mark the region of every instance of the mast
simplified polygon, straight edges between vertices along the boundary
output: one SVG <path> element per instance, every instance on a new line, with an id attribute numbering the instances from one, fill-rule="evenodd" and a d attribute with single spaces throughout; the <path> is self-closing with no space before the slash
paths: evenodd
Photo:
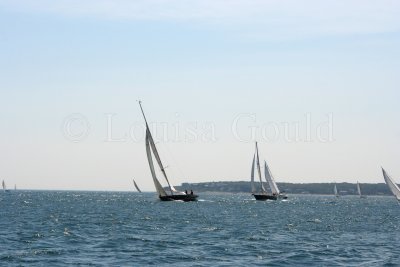
<path id="1" fill-rule="evenodd" d="M 161 171 L 162 172 L 165 179 L 166 180 L 170 190 L 170 191 L 172 195 L 174 191 L 176 191 L 170 183 L 167 177 L 167 175 L 165 171 L 165 169 L 162 163 L 159 155 L 155 145 L 154 140 L 151 134 L 146 117 L 145 116 L 141 103 L 141 101 L 138 101 L 145 121 L 146 127 L 146 136 L 148 136 L 148 140 L 152 151 L 156 160 L 157 161 Z"/>
<path id="2" fill-rule="evenodd" d="M 257 162 L 257 166 L 258 174 L 260 182 L 262 192 L 266 192 L 265 188 L 264 187 L 262 182 L 261 169 L 259 159 L 259 155 L 257 141 L 256 144 L 256 148 Z"/>

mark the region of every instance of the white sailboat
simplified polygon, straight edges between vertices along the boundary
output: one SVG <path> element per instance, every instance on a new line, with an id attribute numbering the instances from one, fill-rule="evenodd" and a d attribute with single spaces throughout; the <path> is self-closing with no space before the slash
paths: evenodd
<path id="1" fill-rule="evenodd" d="M 256 200 L 276 200 L 279 198 L 287 198 L 285 195 L 281 194 L 279 189 L 276 183 L 266 162 L 265 160 L 264 164 L 264 168 L 265 167 L 264 171 L 265 179 L 269 185 L 270 189 L 271 189 L 271 193 L 268 193 L 265 188 L 262 181 L 261 170 L 259 158 L 258 145 L 256 141 L 255 147 L 256 151 L 253 157 L 251 173 L 251 183 L 252 193 Z M 257 166 L 257 170 L 260 183 L 260 192 L 257 193 L 254 181 L 254 175 L 255 165 Z"/>
<path id="2" fill-rule="evenodd" d="M 168 179 L 165 169 L 162 163 L 149 128 L 142 106 L 140 100 L 139 103 L 145 122 L 146 126 L 146 136 L 145 140 L 146 146 L 146 152 L 153 181 L 160 200 L 165 201 L 181 200 L 182 201 L 196 201 L 198 196 L 194 194 L 193 195 L 193 191 L 189 194 L 182 192 L 177 191 L 171 184 Z M 156 160 L 164 178 L 168 185 L 169 191 L 168 193 L 166 192 L 157 178 L 153 162 L 153 155 Z"/>
<path id="3" fill-rule="evenodd" d="M 336 184 L 334 186 L 334 193 L 335 197 L 337 197 L 338 199 L 339 196 Z"/>
<path id="4" fill-rule="evenodd" d="M 360 198 L 364 198 L 367 196 L 362 195 L 360 185 L 358 181 L 357 182 L 357 191 Z"/>
<path id="5" fill-rule="evenodd" d="M 4 180 L 2 180 L 2 187 L 4 192 L 9 192 L 9 190 L 7 188 Z"/>
<path id="6" fill-rule="evenodd" d="M 400 202 L 400 190 L 398 186 L 395 182 L 386 172 L 382 167 L 382 170 L 385 181 L 389 188 L 392 193 L 399 202 Z"/>
<path id="7" fill-rule="evenodd" d="M 133 178 L 132 180 L 134 185 L 137 191 L 140 193 L 142 192 L 139 188 L 137 184 Z"/>

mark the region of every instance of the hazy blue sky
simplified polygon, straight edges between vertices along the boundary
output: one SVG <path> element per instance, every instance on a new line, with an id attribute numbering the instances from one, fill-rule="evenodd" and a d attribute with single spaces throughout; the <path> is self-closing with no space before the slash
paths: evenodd
<path id="1" fill-rule="evenodd" d="M 57 189 L 132 190 L 132 176 L 144 190 L 154 190 L 146 157 L 143 134 L 143 120 L 136 100 L 141 98 L 149 121 L 157 125 L 158 146 L 173 183 L 249 179 L 255 138 L 259 141 L 261 157 L 267 160 L 277 181 L 296 182 L 384 182 L 380 170 L 381 164 L 400 183 L 400 126 L 398 117 L 400 113 L 400 1 L 250 1 L 246 0 L 226 1 L 166 1 L 88 0 L 84 1 L 48 0 L 23 1 L 0 0 L 0 176 L 11 187 L 16 183 L 20 188 Z M 167 138 L 161 132 L 164 125 L 168 132 Z"/>

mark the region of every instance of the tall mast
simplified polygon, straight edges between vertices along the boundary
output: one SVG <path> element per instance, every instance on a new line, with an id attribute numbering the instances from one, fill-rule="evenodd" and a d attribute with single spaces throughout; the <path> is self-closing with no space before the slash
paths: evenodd
<path id="1" fill-rule="evenodd" d="M 141 103 L 142 101 L 139 100 L 138 102 L 140 106 L 142 114 L 144 118 L 147 130 L 149 128 L 148 125 L 147 120 L 144 113 Z"/>
<path id="2" fill-rule="evenodd" d="M 259 178 L 262 191 L 265 192 L 265 190 L 262 182 L 261 169 L 259 159 L 258 146 L 256 141 L 256 148 L 257 162 L 257 166 L 258 174 Z"/>

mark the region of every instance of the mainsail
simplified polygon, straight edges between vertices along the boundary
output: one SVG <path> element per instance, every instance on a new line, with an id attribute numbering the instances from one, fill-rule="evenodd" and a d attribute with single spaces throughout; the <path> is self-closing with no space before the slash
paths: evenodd
<path id="1" fill-rule="evenodd" d="M 252 193 L 255 193 L 256 191 L 255 185 L 254 182 L 254 173 L 255 161 L 255 157 L 256 155 L 254 154 L 252 163 L 251 174 L 251 183 Z"/>
<path id="2" fill-rule="evenodd" d="M 256 159 L 258 174 L 260 182 L 261 190 L 262 192 L 266 192 L 266 191 L 263 184 L 261 174 L 261 169 L 259 159 L 259 155 L 257 141 L 256 143 Z"/>
<path id="3" fill-rule="evenodd" d="M 357 182 L 357 191 L 359 196 L 361 197 L 362 196 L 361 191 L 360 185 L 358 181 Z"/>
<path id="4" fill-rule="evenodd" d="M 335 183 L 334 188 L 334 194 L 337 198 L 339 196 L 338 193 L 337 188 Z"/>
<path id="5" fill-rule="evenodd" d="M 6 189 L 6 185 L 3 179 L 2 182 L 2 187 L 5 192 Z"/>
<path id="6" fill-rule="evenodd" d="M 394 181 L 386 172 L 382 167 L 382 169 L 383 175 L 386 183 L 391 191 L 398 201 L 400 201 L 400 190 L 396 183 Z"/>
<path id="7" fill-rule="evenodd" d="M 153 155 L 156 160 L 163 175 L 167 183 L 170 190 L 172 196 L 175 193 L 181 194 L 185 194 L 182 192 L 178 192 L 170 183 L 168 179 L 167 175 L 165 171 L 165 168 L 162 163 L 158 152 L 154 142 L 154 140 L 151 134 L 147 121 L 140 101 L 139 100 L 139 104 L 145 121 L 146 127 L 146 151 L 154 183 L 159 196 L 167 196 L 167 194 L 160 183 L 156 176 L 152 156 Z"/>
<path id="8" fill-rule="evenodd" d="M 264 161 L 265 173 L 265 178 L 267 181 L 270 187 L 273 194 L 275 194 L 279 195 L 280 193 L 280 192 L 276 183 L 266 162 L 267 161 Z"/>
<path id="9" fill-rule="evenodd" d="M 139 188 L 134 179 L 133 180 L 134 185 L 137 190 L 137 191 L 141 193 L 142 192 Z"/>
<path id="10" fill-rule="evenodd" d="M 146 135 L 146 151 L 149 164 L 154 184 L 155 184 L 156 190 L 159 196 L 165 196 L 167 195 L 165 191 L 160 183 L 157 178 L 156 175 L 154 167 L 153 162 L 150 145 L 149 133 L 150 133 L 148 129 L 147 128 Z"/>

